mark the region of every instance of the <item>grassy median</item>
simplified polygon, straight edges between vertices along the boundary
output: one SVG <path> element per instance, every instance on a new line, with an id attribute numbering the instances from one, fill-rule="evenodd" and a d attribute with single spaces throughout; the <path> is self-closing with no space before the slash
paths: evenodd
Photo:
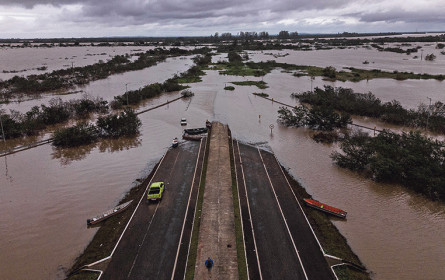
<path id="1" fill-rule="evenodd" d="M 211 131 L 210 129 L 207 139 L 204 160 L 203 165 L 202 174 L 199 186 L 199 191 L 197 203 L 195 211 L 195 215 L 193 225 L 192 236 L 190 244 L 188 259 L 186 268 L 186 272 L 185 279 L 188 280 L 193 280 L 194 278 L 196 260 L 197 256 L 197 252 L 199 237 L 199 232 L 201 220 L 201 216 L 203 204 L 204 193 L 205 187 L 206 173 L 207 169 L 209 152 Z"/>
<path id="2" fill-rule="evenodd" d="M 235 231 L 237 251 L 237 255 L 238 269 L 239 279 L 248 279 L 247 265 L 244 244 L 243 232 L 242 225 L 239 199 L 238 194 L 238 188 L 236 176 L 234 158 L 233 151 L 232 138 L 230 128 L 229 131 L 229 136 L 228 143 L 229 141 L 230 163 L 231 168 L 232 188 L 232 192 L 234 211 Z"/>

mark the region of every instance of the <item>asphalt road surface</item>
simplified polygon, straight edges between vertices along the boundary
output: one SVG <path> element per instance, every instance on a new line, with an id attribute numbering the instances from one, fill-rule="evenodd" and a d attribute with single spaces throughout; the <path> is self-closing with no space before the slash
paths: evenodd
<path id="1" fill-rule="evenodd" d="M 179 147 L 168 151 L 153 178 L 152 182 L 162 181 L 167 184 L 162 201 L 147 203 L 145 198 L 138 208 L 101 279 L 171 279 L 173 274 L 175 279 L 183 278 L 184 274 L 190 238 L 190 233 L 196 198 L 197 190 L 200 178 L 203 156 L 205 148 L 205 141 L 199 142 L 189 142 L 181 143 Z"/>
<path id="2" fill-rule="evenodd" d="M 245 236 L 247 260 L 251 279 L 335 279 L 333 274 L 295 197 L 280 167 L 273 154 L 253 147 L 235 142 L 234 146 L 236 170 L 239 186 Z"/>

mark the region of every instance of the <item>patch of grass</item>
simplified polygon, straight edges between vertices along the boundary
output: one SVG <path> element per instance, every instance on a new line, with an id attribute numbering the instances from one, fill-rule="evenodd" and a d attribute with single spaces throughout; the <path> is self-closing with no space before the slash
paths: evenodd
<path id="1" fill-rule="evenodd" d="M 242 76 L 251 76 L 260 77 L 265 75 L 270 72 L 271 68 L 269 71 L 264 69 L 252 67 L 250 65 L 241 63 L 234 64 L 224 63 L 220 63 L 215 66 L 219 69 L 222 69 L 218 72 L 223 75 Z"/>
<path id="2" fill-rule="evenodd" d="M 196 260 L 197 256 L 197 252 L 199 237 L 199 232 L 201 220 L 201 216 L 203 204 L 203 200 L 205 187 L 206 173 L 208 164 L 208 160 L 210 141 L 210 137 L 211 129 L 210 131 L 207 140 L 204 160 L 203 165 L 202 174 L 199 187 L 199 193 L 195 213 L 191 242 L 190 243 L 189 254 L 187 263 L 186 267 L 186 271 L 185 280 L 193 280 L 194 278 Z"/>
<path id="3" fill-rule="evenodd" d="M 434 75 L 428 74 L 416 74 L 412 72 L 402 72 L 396 71 L 390 72 L 377 69 L 368 70 L 349 67 L 343 68 L 349 71 L 340 70 L 338 71 L 332 67 L 335 71 L 331 75 L 327 75 L 326 68 L 315 66 L 299 65 L 284 63 L 279 63 L 273 60 L 270 60 L 266 62 L 252 62 L 233 64 L 224 63 L 218 64 L 218 67 L 226 69 L 220 71 L 220 74 L 243 76 L 255 76 L 259 77 L 271 72 L 273 69 L 280 68 L 287 72 L 296 71 L 293 75 L 297 77 L 306 76 L 322 76 L 324 80 L 333 81 L 348 81 L 357 82 L 363 80 L 367 80 L 379 78 L 387 78 L 399 80 L 414 79 L 435 79 L 440 81 L 445 80 L 445 75 L 443 74 Z"/>
<path id="4" fill-rule="evenodd" d="M 339 280 L 368 280 L 369 276 L 351 267 L 343 265 L 344 266 L 338 266 L 334 267 L 334 270 Z"/>
<path id="5" fill-rule="evenodd" d="M 232 187 L 232 193 L 234 209 L 235 226 L 235 230 L 237 251 L 238 273 L 239 277 L 238 279 L 248 279 L 248 275 L 246 261 L 245 250 L 244 246 L 243 233 L 241 221 L 239 200 L 238 197 L 238 188 L 235 171 L 235 167 L 233 153 L 232 139 L 231 135 L 231 131 L 229 129 L 229 140 L 230 162 L 231 169 Z"/>
<path id="6" fill-rule="evenodd" d="M 231 86 L 227 86 L 223 89 L 226 90 L 230 90 L 231 91 L 235 90 L 235 87 Z"/>
<path id="7" fill-rule="evenodd" d="M 268 97 L 270 96 L 266 93 L 257 93 L 255 92 L 251 94 L 262 97 Z"/>
<path id="8" fill-rule="evenodd" d="M 256 86 L 261 89 L 263 89 L 268 88 L 267 83 L 263 81 L 242 81 L 238 82 L 230 82 L 233 84 L 241 86 Z"/>
<path id="9" fill-rule="evenodd" d="M 98 278 L 99 274 L 98 272 L 88 271 L 83 271 L 72 275 L 65 279 L 68 280 L 95 280 Z"/>
<path id="10" fill-rule="evenodd" d="M 192 76 L 188 77 L 184 77 L 177 79 L 177 82 L 181 84 L 184 83 L 197 83 L 202 81 L 201 77 L 199 76 Z"/>
<path id="11" fill-rule="evenodd" d="M 335 256 L 363 267 L 363 265 L 357 255 L 352 251 L 343 235 L 342 235 L 331 221 L 331 219 L 340 219 L 338 218 L 332 217 L 325 213 L 309 207 L 302 207 L 312 227 L 324 250 L 327 254 Z M 285 174 L 301 205 L 304 205 L 303 198 L 312 198 L 301 185 L 283 168 Z M 359 271 L 355 269 L 348 268 L 346 269 L 341 269 L 342 277 L 338 279 L 356 279 L 371 280 L 370 275 L 366 272 Z"/>

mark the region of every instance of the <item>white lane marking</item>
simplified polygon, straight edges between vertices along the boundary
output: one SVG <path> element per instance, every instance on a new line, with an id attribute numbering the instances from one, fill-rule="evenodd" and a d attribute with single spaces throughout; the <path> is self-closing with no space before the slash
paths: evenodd
<path id="1" fill-rule="evenodd" d="M 272 182 L 266 167 L 264 163 L 263 158 L 260 151 L 258 147 L 257 148 L 258 152 L 260 156 L 263 166 L 269 181 L 271 188 L 273 192 L 280 211 L 284 222 L 286 226 L 289 236 L 291 239 L 293 246 L 298 258 L 304 274 L 305 278 L 308 279 L 308 277 L 305 270 L 301 259 L 299 254 L 295 243 L 289 228 L 288 224 L 286 220 L 280 204 L 278 200 L 277 195 L 276 193 Z"/>
<path id="2" fill-rule="evenodd" d="M 158 206 L 159 208 L 160 203 L 157 203 L 157 205 L 153 214 L 148 224 L 148 226 L 146 230 L 142 241 L 138 248 L 137 253 L 134 259 L 130 270 L 127 276 L 127 279 L 129 279 L 131 275 L 133 269 L 137 260 L 139 253 L 144 244 L 145 240 L 150 228 L 154 218 L 157 212 Z"/>
<path id="3" fill-rule="evenodd" d="M 297 198 L 297 197 L 290 184 L 286 176 L 283 171 L 279 162 L 275 155 L 274 156 L 277 163 L 280 167 L 280 169 L 288 185 L 288 186 L 293 194 L 294 197 L 298 205 L 306 220 L 306 221 L 310 228 L 316 240 L 323 255 L 326 255 L 311 225 L 300 203 Z"/>
<path id="4" fill-rule="evenodd" d="M 234 146 L 234 141 L 232 136 L 231 138 L 232 144 L 232 148 L 233 162 L 235 170 L 235 176 L 237 188 L 238 196 L 239 213 L 240 221 L 242 229 L 242 233 L 244 248 L 245 259 L 247 272 L 247 278 L 248 280 L 250 279 L 249 272 L 249 268 L 247 260 L 246 246 L 244 236 L 244 228 L 242 220 L 242 213 L 240 200 L 240 196 L 238 182 L 238 177 L 236 165 L 235 151 Z"/>
<path id="5" fill-rule="evenodd" d="M 112 257 L 116 249 L 120 242 L 135 214 L 138 209 L 140 204 L 145 196 L 146 193 L 152 181 L 160 167 L 165 157 L 166 153 L 165 153 L 162 158 L 152 177 L 152 178 L 147 185 L 146 189 L 142 195 L 134 211 L 127 224 L 122 233 L 113 250 L 109 256 L 97 261 L 90 264 L 86 265 L 86 267 L 90 267 L 100 263 L 109 259 Z M 100 280 L 102 273 L 98 278 L 97 280 Z"/>
<path id="6" fill-rule="evenodd" d="M 184 278 L 183 278 L 184 280 L 187 272 L 187 267 L 188 259 L 190 252 L 191 241 L 193 236 L 193 229 L 195 221 L 195 217 L 197 208 L 198 201 L 200 190 L 200 183 L 198 186 L 198 191 L 196 197 L 197 198 L 195 204 L 195 213 L 193 216 L 192 227 L 192 231 L 190 237 L 187 254 L 186 265 L 184 273 Z M 206 153 L 207 143 L 207 137 L 206 140 L 204 150 L 203 160 L 201 168 L 201 172 L 200 179 L 201 180 L 203 174 L 203 170 Z M 201 141 L 203 140 L 202 138 Z"/>
<path id="7" fill-rule="evenodd" d="M 183 236 L 186 220 L 189 208 L 191 197 L 192 192 L 193 190 L 193 186 L 195 181 L 196 173 L 198 165 L 200 153 L 201 152 L 202 138 L 199 146 L 198 155 L 196 160 L 195 169 L 191 186 L 189 194 L 189 196 L 186 211 L 184 216 L 182 228 L 180 237 L 177 250 L 176 256 L 173 269 L 172 272 L 171 279 L 173 280 L 177 264 L 179 253 Z"/>
<path id="8" fill-rule="evenodd" d="M 255 234 L 253 226 L 252 218 L 250 208 L 250 204 L 249 202 L 247 190 L 245 176 L 242 163 L 242 159 L 240 153 L 239 143 L 237 140 L 238 152 L 239 158 L 240 160 L 241 170 L 243 178 L 244 185 L 246 196 L 246 201 L 247 201 L 249 217 L 251 226 L 254 244 L 256 256 L 257 258 L 258 268 L 260 276 L 260 279 L 263 279 L 262 276 L 261 268 L 260 263 L 257 246 L 256 243 Z"/>

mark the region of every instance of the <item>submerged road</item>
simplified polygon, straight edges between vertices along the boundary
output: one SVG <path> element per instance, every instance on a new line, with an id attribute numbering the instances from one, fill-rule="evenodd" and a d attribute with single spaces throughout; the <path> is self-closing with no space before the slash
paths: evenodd
<path id="1" fill-rule="evenodd" d="M 273 154 L 254 147 L 234 142 L 235 164 L 239 189 L 243 224 L 245 233 L 246 253 L 249 270 L 249 276 L 253 279 L 336 279 L 333 274 L 307 221 L 283 173 L 279 164 Z"/>
<path id="2" fill-rule="evenodd" d="M 189 142 L 181 143 L 178 148 L 172 149 L 167 152 L 151 182 L 161 181 L 165 182 L 166 188 L 162 201 L 147 203 L 145 198 L 139 206 L 101 279 L 183 279 L 187 257 L 193 219 L 205 148 L 205 140 L 200 142 Z"/>

